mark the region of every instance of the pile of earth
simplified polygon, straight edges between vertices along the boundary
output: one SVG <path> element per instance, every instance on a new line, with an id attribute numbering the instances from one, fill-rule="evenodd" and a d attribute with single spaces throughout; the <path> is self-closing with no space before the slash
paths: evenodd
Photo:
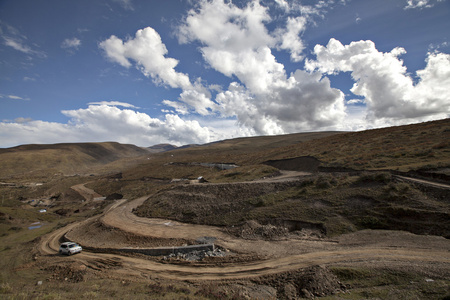
<path id="1" fill-rule="evenodd" d="M 312 298 L 329 296 L 347 291 L 347 287 L 339 281 L 337 277 L 327 268 L 322 266 L 312 266 L 312 267 L 300 270 L 278 274 L 269 275 L 253 279 L 250 281 L 243 281 L 232 283 L 227 283 L 220 286 L 217 293 L 221 293 L 226 296 L 233 295 L 238 299 L 287 299 Z M 208 286 L 204 286 L 205 294 L 209 293 Z"/>
<path id="2" fill-rule="evenodd" d="M 192 261 L 202 261 L 206 258 L 213 257 L 224 257 L 231 254 L 230 253 L 230 252 L 217 247 L 212 251 L 210 249 L 209 251 L 201 250 L 192 251 L 187 253 L 173 253 L 167 256 L 164 256 L 163 259 L 165 261 L 179 260 Z"/>
<path id="3" fill-rule="evenodd" d="M 254 220 L 249 220 L 239 226 L 228 227 L 226 231 L 231 234 L 248 240 L 258 240 L 262 239 L 267 240 L 278 240 L 283 238 L 287 236 L 289 232 L 288 228 L 280 226 L 276 226 L 271 224 L 263 225 L 258 222 Z"/>
<path id="4" fill-rule="evenodd" d="M 298 297 L 309 298 L 322 297 L 346 291 L 346 286 L 340 282 L 336 276 L 327 268 L 322 266 L 314 266 L 312 267 L 301 270 L 266 276 L 257 280 L 276 289 L 278 298 L 289 299 L 298 299 Z"/>
<path id="5" fill-rule="evenodd" d="M 52 274 L 48 280 L 49 281 L 66 281 L 74 283 L 84 281 L 84 276 L 86 273 L 87 267 L 83 264 L 73 263 L 69 263 L 71 264 L 53 265 L 45 268 L 46 271 L 50 271 Z"/>

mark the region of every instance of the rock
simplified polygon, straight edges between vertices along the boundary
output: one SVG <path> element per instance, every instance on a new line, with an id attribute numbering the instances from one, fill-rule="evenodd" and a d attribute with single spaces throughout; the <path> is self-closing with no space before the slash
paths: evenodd
<path id="1" fill-rule="evenodd" d="M 326 268 L 321 266 L 314 266 L 305 270 L 303 276 L 299 277 L 296 283 L 304 297 L 311 298 L 315 296 L 321 296 L 332 295 L 341 290 L 341 284 L 336 276 L 330 271 Z"/>
<path id="2" fill-rule="evenodd" d="M 286 283 L 283 289 L 284 297 L 282 298 L 289 300 L 293 300 L 297 299 L 297 292 L 296 288 L 293 284 L 289 283 Z"/>

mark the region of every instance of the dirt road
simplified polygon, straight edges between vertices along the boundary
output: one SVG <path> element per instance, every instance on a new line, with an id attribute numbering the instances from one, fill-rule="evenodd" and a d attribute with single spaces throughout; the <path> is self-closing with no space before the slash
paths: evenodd
<path id="1" fill-rule="evenodd" d="M 193 264 L 170 264 L 153 260 L 112 254 L 84 252 L 71 258 L 89 267 L 97 268 L 100 261 L 104 264 L 113 263 L 117 268 L 108 271 L 118 274 L 141 277 L 156 276 L 179 280 L 213 280 L 246 278 L 278 273 L 291 270 L 295 270 L 315 265 L 326 265 L 366 263 L 389 266 L 395 264 L 412 265 L 419 269 L 426 268 L 439 268 L 439 273 L 450 277 L 450 241 L 438 236 L 421 236 L 399 231 L 377 231 L 367 230 L 341 236 L 335 240 L 324 239 L 320 240 L 291 238 L 278 241 L 246 240 L 229 235 L 215 227 L 180 223 L 169 220 L 140 218 L 132 214 L 132 209 L 140 205 L 147 197 L 143 197 L 132 201 L 120 200 L 105 210 L 105 214 L 77 223 L 71 224 L 53 232 L 42 239 L 39 249 L 46 259 L 62 257 L 57 254 L 61 237 L 65 234 L 79 238 L 74 240 L 83 244 L 96 244 L 99 240 L 89 240 L 89 236 L 83 228 L 87 224 L 98 221 L 111 228 L 143 236 L 162 238 L 176 238 L 194 240 L 199 237 L 216 237 L 216 244 L 237 253 L 258 255 L 261 259 L 244 262 L 202 266 Z M 113 239 L 110 246 L 116 244 Z M 121 248 L 125 245 L 115 245 Z"/>
<path id="2" fill-rule="evenodd" d="M 440 188 L 449 189 L 450 191 L 450 185 L 436 182 L 432 182 L 432 181 L 415 178 L 397 175 L 394 176 L 403 180 L 410 181 L 418 183 L 432 186 Z"/>
<path id="3" fill-rule="evenodd" d="M 357 263 L 363 261 L 367 263 L 385 264 L 400 263 L 413 263 L 421 266 L 439 263 L 440 268 L 447 271 L 450 276 L 450 258 L 448 242 L 442 243 L 442 239 L 427 240 L 433 244 L 425 249 L 421 247 L 412 248 L 394 247 L 388 247 L 381 245 L 368 245 L 364 243 L 350 247 L 348 243 L 340 249 L 332 251 L 317 251 L 301 254 L 256 261 L 234 265 L 212 267 L 210 266 L 173 265 L 139 258 L 108 254 L 91 253 L 86 251 L 71 258 L 88 266 L 97 264 L 99 260 L 105 263 L 112 261 L 120 265 L 120 269 L 114 271 L 131 275 L 144 276 L 157 275 L 161 277 L 180 280 L 216 280 L 255 277 L 308 267 L 315 265 L 329 265 L 339 263 L 349 264 L 353 262 Z M 39 250 L 45 257 L 52 257 L 57 256 L 60 238 L 67 232 L 83 224 L 75 223 L 51 233 L 42 240 Z M 441 244 L 440 249 L 431 249 Z M 420 246 L 425 246 L 422 242 Z M 416 242 L 422 239 L 418 238 Z"/>
<path id="4" fill-rule="evenodd" d="M 94 198 L 102 197 L 103 196 L 99 194 L 94 191 L 93 190 L 86 187 L 85 188 L 85 184 L 79 184 L 74 186 L 70 187 L 77 192 L 82 196 L 84 197 L 86 201 L 90 201 L 94 200 Z"/>

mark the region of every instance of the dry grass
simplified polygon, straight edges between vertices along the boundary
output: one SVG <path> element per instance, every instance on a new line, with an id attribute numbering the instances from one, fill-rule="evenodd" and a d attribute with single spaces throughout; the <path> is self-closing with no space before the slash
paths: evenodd
<path id="1" fill-rule="evenodd" d="M 308 156 L 319 158 L 322 166 L 361 169 L 386 169 L 406 171 L 424 168 L 445 168 L 450 166 L 450 119 L 426 123 L 350 133 L 326 132 L 236 139 L 150 155 L 134 146 L 114 143 L 38 146 L 25 146 L 14 149 L 0 149 L 0 182 L 14 183 L 15 186 L 0 185 L 0 298 L 13 299 L 110 298 L 157 299 L 212 298 L 218 291 L 212 289 L 210 295 L 203 295 L 205 289 L 183 283 L 163 283 L 148 278 L 145 283 L 129 280 L 101 278 L 92 273 L 76 284 L 60 280 L 47 280 L 52 277 L 51 271 L 33 264 L 33 250 L 36 238 L 68 222 L 79 220 L 100 212 L 102 208 L 81 202 L 77 195 L 69 192 L 72 185 L 84 183 L 103 195 L 119 193 L 130 199 L 158 192 L 170 186 L 173 178 L 196 178 L 201 175 L 211 182 L 231 182 L 248 181 L 274 175 L 278 170 L 261 163 L 269 160 Z M 425 234 L 443 234 L 449 231 L 448 204 L 412 186 L 397 182 L 386 172 L 363 174 L 359 176 L 312 176 L 299 185 L 255 191 L 248 189 L 246 197 L 239 197 L 235 190 L 233 201 L 217 202 L 217 194 L 203 195 L 197 199 L 189 198 L 191 204 L 200 203 L 185 210 L 172 197 L 170 205 L 148 203 L 148 210 L 157 214 L 187 221 L 200 221 L 225 226 L 238 224 L 250 220 L 257 220 L 262 223 L 281 218 L 309 223 L 323 229 L 331 236 L 366 228 L 402 229 Z M 356 286 L 352 293 L 339 296 L 345 299 L 376 298 L 430 298 L 445 295 L 447 281 L 439 280 L 429 283 L 413 274 L 378 270 L 337 268 L 333 271 L 344 282 Z M 45 215 L 38 213 L 39 207 L 31 207 L 18 199 L 58 199 Z M 239 168 L 223 171 L 194 163 L 237 163 Z M 213 197 L 214 218 L 203 218 L 198 210 L 212 211 L 204 200 Z M 54 213 L 58 208 L 65 208 L 73 212 L 66 217 Z M 44 224 L 41 228 L 29 230 L 27 226 L 38 221 Z M 122 172 L 122 178 L 114 179 L 109 175 Z M 37 285 L 37 281 L 43 281 L 43 285 Z M 410 281 L 419 282 L 411 286 Z"/>

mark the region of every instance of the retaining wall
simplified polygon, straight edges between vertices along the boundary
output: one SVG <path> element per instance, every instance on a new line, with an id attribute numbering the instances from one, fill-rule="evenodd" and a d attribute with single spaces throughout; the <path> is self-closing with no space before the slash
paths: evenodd
<path id="1" fill-rule="evenodd" d="M 185 254 L 195 251 L 214 251 L 216 245 L 212 244 L 205 244 L 171 247 L 145 248 L 101 248 L 86 246 L 81 245 L 83 249 L 88 250 L 92 252 L 103 253 L 137 253 L 152 256 L 163 256 L 167 255 L 180 253 Z M 61 238 L 60 242 L 64 242 L 71 241 L 65 235 Z"/>

